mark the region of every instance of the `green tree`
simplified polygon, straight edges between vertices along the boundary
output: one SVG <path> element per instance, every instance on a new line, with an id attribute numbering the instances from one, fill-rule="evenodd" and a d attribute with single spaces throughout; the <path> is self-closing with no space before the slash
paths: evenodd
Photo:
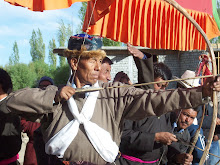
<path id="1" fill-rule="evenodd" d="M 53 75 L 54 75 L 53 79 L 54 79 L 55 84 L 59 86 L 60 85 L 65 85 L 70 75 L 70 69 L 68 64 L 63 65 L 65 66 L 60 66 L 55 70 Z"/>
<path id="2" fill-rule="evenodd" d="M 16 41 L 15 40 L 13 47 L 13 52 L 9 58 L 9 63 L 10 65 L 14 65 L 19 63 L 19 51 L 18 46 Z"/>
<path id="3" fill-rule="evenodd" d="M 43 41 L 42 33 L 41 32 L 39 28 L 36 34 L 35 30 L 32 31 L 32 35 L 30 41 L 29 41 L 31 48 L 30 53 L 32 57 L 32 61 L 40 61 L 38 60 L 44 61 L 45 57 L 45 45 Z"/>
<path id="4" fill-rule="evenodd" d="M 66 26 L 63 21 L 62 19 L 59 24 L 59 27 L 57 35 L 58 40 L 60 48 L 61 47 L 65 47 L 68 39 L 69 37 L 70 36 L 71 36 L 73 32 L 72 31 L 71 25 L 69 24 Z M 65 58 L 60 56 L 59 58 L 60 66 L 64 66 L 66 63 L 66 62 Z"/>
<path id="5" fill-rule="evenodd" d="M 52 67 L 56 68 L 57 60 L 57 55 L 53 53 L 53 49 L 57 47 L 56 46 L 55 39 L 53 39 L 49 41 L 49 47 L 48 45 L 49 51 L 49 62 Z"/>
<path id="6" fill-rule="evenodd" d="M 79 33 L 84 33 L 82 30 L 82 28 L 84 20 L 87 7 L 87 2 L 82 2 L 82 6 L 81 6 L 78 14 L 80 21 L 80 23 L 77 27 L 76 31 L 79 35 Z"/>
<path id="7" fill-rule="evenodd" d="M 18 64 L 6 66 L 6 68 L 5 68 L 10 75 L 12 80 L 13 85 L 13 89 L 16 90 L 21 89 L 27 87 L 33 87 L 34 83 L 35 83 L 36 79 L 37 76 L 35 72 L 32 72 L 27 64 L 23 64 L 19 63 Z"/>
<path id="8" fill-rule="evenodd" d="M 37 75 L 35 81 L 40 79 L 41 77 L 46 76 L 53 77 L 53 72 L 51 72 L 50 66 L 44 62 L 40 61 L 37 61 L 29 63 L 28 68 L 29 66 L 29 70 L 30 70 Z"/>

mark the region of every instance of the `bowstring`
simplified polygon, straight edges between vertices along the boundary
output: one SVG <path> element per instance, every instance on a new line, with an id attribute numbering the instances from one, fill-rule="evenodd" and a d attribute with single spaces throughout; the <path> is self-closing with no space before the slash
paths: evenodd
<path id="1" fill-rule="evenodd" d="M 85 36 L 83 38 L 83 43 L 81 47 L 82 50 L 82 46 L 86 45 L 85 44 L 85 40 L 87 36 L 88 38 L 88 36 L 87 32 L 91 22 L 92 18 L 96 5 L 97 0 L 95 0 L 91 15 L 89 19 L 89 21 L 86 29 Z M 73 82 L 76 74 L 76 72 L 78 70 L 74 70 L 72 78 L 72 82 L 71 83 Z M 76 67 L 77 69 L 78 67 L 79 61 L 81 57 L 81 54 L 80 54 L 77 60 Z"/>

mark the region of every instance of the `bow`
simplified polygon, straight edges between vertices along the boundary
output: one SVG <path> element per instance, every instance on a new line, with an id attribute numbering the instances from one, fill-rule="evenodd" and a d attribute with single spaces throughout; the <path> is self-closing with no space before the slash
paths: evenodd
<path id="1" fill-rule="evenodd" d="M 208 39 L 205 33 L 195 20 L 190 16 L 186 10 L 182 7 L 174 0 L 163 0 L 169 3 L 185 16 L 195 27 L 200 33 L 204 39 L 207 45 L 209 52 L 211 56 L 212 64 L 212 68 L 213 76 L 216 76 L 217 72 L 216 62 L 214 52 Z M 211 144 L 215 129 L 217 116 L 217 92 L 215 91 L 213 91 L 213 113 L 212 122 L 209 134 L 206 145 L 204 152 L 200 161 L 199 165 L 203 165 L 205 161 L 206 157 L 207 153 L 208 154 Z"/>

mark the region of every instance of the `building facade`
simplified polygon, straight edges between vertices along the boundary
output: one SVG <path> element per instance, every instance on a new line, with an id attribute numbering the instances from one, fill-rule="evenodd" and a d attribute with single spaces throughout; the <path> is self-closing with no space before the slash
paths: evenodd
<path id="1" fill-rule="evenodd" d="M 151 53 L 153 55 L 154 61 L 155 62 L 162 62 L 169 66 L 171 70 L 173 75 L 179 77 L 186 71 L 184 70 L 189 70 L 196 71 L 198 67 L 199 63 L 199 56 L 202 54 L 208 54 L 208 52 L 204 51 L 195 50 L 191 51 L 187 51 L 159 50 L 149 49 L 141 47 L 136 47 L 143 52 Z M 103 47 L 102 49 L 106 51 L 107 55 L 112 61 L 113 62 L 111 74 L 113 80 L 116 74 L 116 73 L 121 71 L 125 72 L 133 83 L 137 83 L 137 69 L 134 62 L 132 55 L 129 54 L 126 46 L 124 47 L 116 47 L 113 46 L 109 47 Z M 216 55 L 217 63 L 218 67 L 219 61 L 219 55 L 220 49 L 214 49 Z M 175 82 L 170 84 L 168 88 L 173 88 L 177 87 Z"/>

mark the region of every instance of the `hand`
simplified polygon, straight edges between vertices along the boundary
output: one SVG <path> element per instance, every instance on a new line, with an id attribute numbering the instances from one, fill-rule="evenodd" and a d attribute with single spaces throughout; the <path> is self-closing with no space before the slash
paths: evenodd
<path id="1" fill-rule="evenodd" d="M 202 87 L 203 87 L 202 91 L 203 93 L 203 97 L 212 96 L 212 91 L 215 90 L 213 91 L 218 91 L 219 93 L 220 89 L 220 77 L 217 77 L 215 82 L 215 77 L 209 77 L 211 78 L 207 78 Z"/>
<path id="2" fill-rule="evenodd" d="M 155 134 L 155 141 L 159 142 L 166 145 L 170 145 L 174 140 L 175 142 L 179 140 L 176 139 L 176 136 L 173 134 L 168 132 L 159 132 Z"/>
<path id="3" fill-rule="evenodd" d="M 138 59 L 143 59 L 144 55 L 143 53 L 134 47 L 131 47 L 133 46 L 129 43 L 127 43 L 127 47 L 129 52 L 135 57 L 140 58 Z"/>
<path id="4" fill-rule="evenodd" d="M 75 89 L 69 86 L 64 86 L 64 87 L 58 90 L 55 97 L 55 102 L 60 102 L 62 99 L 67 100 L 73 95 L 75 94 Z"/>
<path id="5" fill-rule="evenodd" d="M 116 74 L 113 82 L 121 82 L 122 83 L 131 85 L 132 83 L 129 78 L 127 74 L 122 71 L 120 72 L 119 72 Z"/>
<path id="6" fill-rule="evenodd" d="M 218 117 L 216 120 L 216 125 L 220 125 L 220 119 Z"/>
<path id="7" fill-rule="evenodd" d="M 213 136 L 213 141 L 218 141 L 219 139 L 220 138 L 216 135 Z"/>
<path id="8" fill-rule="evenodd" d="M 176 163 L 178 163 L 184 165 L 191 165 L 191 164 L 193 160 L 193 155 L 191 155 L 186 153 L 182 153 L 177 155 L 176 156 Z"/>

